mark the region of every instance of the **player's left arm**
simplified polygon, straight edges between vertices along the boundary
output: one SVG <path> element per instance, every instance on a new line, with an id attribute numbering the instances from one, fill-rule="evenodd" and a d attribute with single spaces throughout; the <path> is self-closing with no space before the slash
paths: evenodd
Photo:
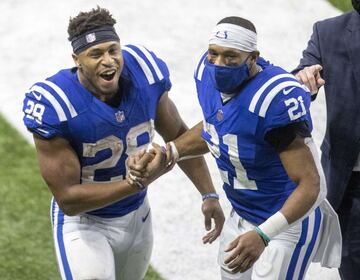
<path id="1" fill-rule="evenodd" d="M 297 186 L 293 193 L 287 199 L 280 211 L 284 216 L 288 224 L 292 224 L 304 216 L 314 205 L 318 198 L 320 191 L 320 176 L 310 149 L 306 142 L 307 141 L 312 141 L 312 139 L 297 137 L 284 151 L 280 153 L 280 158 L 285 169 L 288 175 L 297 185 Z"/>
<path id="2" fill-rule="evenodd" d="M 274 128 L 266 134 L 265 138 L 277 151 L 283 166 L 289 177 L 296 185 L 295 189 L 287 199 L 278 213 L 269 218 L 271 222 L 266 222 L 258 227 L 269 234 L 270 239 L 281 232 L 287 229 L 288 225 L 292 224 L 300 219 L 309 215 L 325 199 L 326 193 L 326 189 L 325 180 L 317 153 L 317 148 L 311 136 L 310 95 L 302 88 L 295 88 L 289 95 L 280 95 L 280 101 L 275 102 L 274 109 L 269 117 L 275 121 Z M 281 122 L 282 126 L 276 127 Z M 271 223 L 275 222 L 275 228 Z M 280 227 L 281 221 L 283 225 Z"/>
<path id="3" fill-rule="evenodd" d="M 174 140 L 186 132 L 188 128 L 180 116 L 176 107 L 172 101 L 168 96 L 168 92 L 162 95 L 158 105 L 157 116 L 155 122 L 155 128 L 164 139 L 165 143 Z M 205 195 L 209 193 L 217 193 L 212 182 L 207 165 L 203 157 L 201 156 L 194 158 L 185 160 L 178 162 L 178 165 L 193 183 L 201 194 L 201 195 Z M 205 227 L 208 232 L 211 228 L 211 219 L 214 219 L 215 224 L 215 228 L 202 238 L 204 243 L 213 242 L 219 235 L 222 229 L 225 218 L 218 199 L 210 197 L 204 200 L 202 206 L 202 211 L 205 217 Z M 198 136 L 195 131 L 193 143 L 201 143 L 198 145 L 206 145 L 199 134 Z"/>

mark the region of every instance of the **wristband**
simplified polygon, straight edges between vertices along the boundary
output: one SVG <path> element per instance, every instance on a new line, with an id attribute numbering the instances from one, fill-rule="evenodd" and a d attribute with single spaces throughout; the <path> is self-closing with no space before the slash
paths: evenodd
<path id="1" fill-rule="evenodd" d="M 167 143 L 171 144 L 170 145 L 173 156 L 173 158 L 175 163 L 180 161 L 185 160 L 201 157 L 203 156 L 201 155 L 191 155 L 180 157 L 177 149 L 173 141 L 171 141 Z"/>
<path id="2" fill-rule="evenodd" d="M 257 227 L 270 239 L 274 238 L 275 236 L 289 228 L 289 225 L 284 215 L 279 211 L 273 215 L 266 220 L 266 221 Z"/>
<path id="3" fill-rule="evenodd" d="M 259 235 L 263 241 L 266 248 L 267 245 L 268 246 L 269 241 L 270 243 L 270 239 L 262 230 L 257 227 L 254 228 L 255 230 Z"/>
<path id="4" fill-rule="evenodd" d="M 219 195 L 216 193 L 211 192 L 209 193 L 203 194 L 202 196 L 202 200 L 205 201 L 207 199 L 212 198 L 220 200 L 219 199 Z"/>
<path id="5" fill-rule="evenodd" d="M 177 162 L 179 160 L 179 156 L 178 151 L 173 141 L 170 141 L 169 143 L 171 150 L 171 152 L 173 156 L 173 162 Z"/>

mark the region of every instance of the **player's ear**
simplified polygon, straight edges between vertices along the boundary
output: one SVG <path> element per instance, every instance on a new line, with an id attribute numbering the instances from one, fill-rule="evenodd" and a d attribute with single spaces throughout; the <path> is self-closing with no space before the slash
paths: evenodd
<path id="1" fill-rule="evenodd" d="M 250 58 L 251 62 L 256 63 L 257 58 L 259 57 L 260 53 L 257 49 L 255 52 L 254 50 L 251 54 Z"/>
<path id="2" fill-rule="evenodd" d="M 74 62 L 76 66 L 76 67 L 81 68 L 81 63 L 80 65 L 79 57 L 75 54 L 73 52 L 72 57 Z"/>

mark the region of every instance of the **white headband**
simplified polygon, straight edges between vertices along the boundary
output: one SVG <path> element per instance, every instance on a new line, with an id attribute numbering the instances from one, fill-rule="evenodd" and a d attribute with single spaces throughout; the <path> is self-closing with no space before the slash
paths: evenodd
<path id="1" fill-rule="evenodd" d="M 226 23 L 222 23 L 217 25 L 216 25 L 212 31 L 209 41 L 209 44 L 214 44 L 226 47 L 234 48 L 243 51 L 248 52 L 252 52 L 257 50 L 257 34 L 250 30 L 240 26 L 232 24 Z"/>

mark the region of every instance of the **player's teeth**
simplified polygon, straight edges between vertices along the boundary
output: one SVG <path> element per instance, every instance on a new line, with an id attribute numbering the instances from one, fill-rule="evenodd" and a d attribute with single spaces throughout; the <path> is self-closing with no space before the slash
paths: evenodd
<path id="1" fill-rule="evenodd" d="M 108 72 L 104 72 L 103 75 L 111 75 L 115 73 L 114 69 L 113 71 Z"/>

